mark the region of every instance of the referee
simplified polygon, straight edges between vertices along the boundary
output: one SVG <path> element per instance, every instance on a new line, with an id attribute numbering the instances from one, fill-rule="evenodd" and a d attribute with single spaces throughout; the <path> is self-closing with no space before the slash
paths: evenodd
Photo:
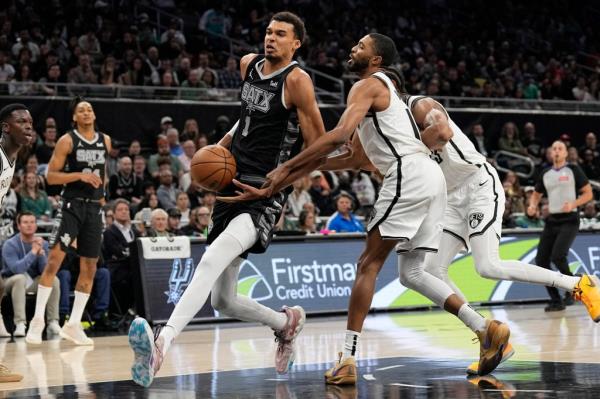
<path id="1" fill-rule="evenodd" d="M 527 212 L 529 216 L 535 215 L 540 200 L 543 194 L 548 197 L 550 212 L 540 239 L 536 259 L 536 264 L 541 267 L 550 269 L 550 262 L 554 263 L 561 273 L 567 275 L 572 275 L 567 262 L 568 251 L 574 240 L 579 229 L 579 217 L 578 208 L 593 199 L 592 189 L 585 174 L 579 166 L 566 163 L 568 152 L 566 144 L 561 141 L 554 141 L 551 150 L 553 165 L 543 171 L 531 197 Z M 565 309 L 565 304 L 570 305 L 573 300 L 570 293 L 566 294 L 564 303 L 556 287 L 547 287 L 551 300 L 545 311 L 559 311 Z"/>

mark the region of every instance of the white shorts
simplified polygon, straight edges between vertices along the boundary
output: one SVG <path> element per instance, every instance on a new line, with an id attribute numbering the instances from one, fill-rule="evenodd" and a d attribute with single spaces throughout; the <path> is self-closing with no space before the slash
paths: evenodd
<path id="1" fill-rule="evenodd" d="M 502 228 L 502 219 L 505 203 L 504 189 L 496 171 L 489 163 L 484 163 L 477 172 L 472 175 L 465 183 L 448 193 L 447 204 L 443 222 L 443 231 L 453 236 L 462 242 L 466 250 L 470 249 L 468 243 L 473 236 L 481 235 L 491 227 L 499 238 Z"/>
<path id="2" fill-rule="evenodd" d="M 442 223 L 446 201 L 446 186 L 442 171 L 436 162 L 432 160 L 424 153 L 419 153 L 401 157 L 397 164 L 388 171 L 382 183 L 377 201 L 374 206 L 374 212 L 368 227 L 369 232 L 377 227 L 383 239 L 389 239 L 400 240 L 395 250 L 400 253 L 416 250 L 437 252 L 442 229 Z"/>

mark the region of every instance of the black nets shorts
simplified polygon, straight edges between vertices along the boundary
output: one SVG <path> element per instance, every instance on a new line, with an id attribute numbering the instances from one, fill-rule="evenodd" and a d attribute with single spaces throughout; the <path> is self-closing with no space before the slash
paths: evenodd
<path id="1" fill-rule="evenodd" d="M 81 257 L 94 258 L 99 257 L 100 253 L 102 239 L 103 227 L 101 212 L 101 205 L 96 202 L 87 202 L 83 200 L 75 199 L 62 199 L 49 241 L 49 245 L 51 248 L 60 243 L 62 250 L 66 251 L 73 241 L 77 238 L 77 252 Z"/>
<path id="2" fill-rule="evenodd" d="M 247 252 L 252 253 L 264 253 L 272 240 L 275 225 L 280 218 L 287 195 L 281 192 L 268 199 L 235 203 L 226 203 L 218 201 L 215 205 L 212 216 L 212 224 L 207 239 L 207 243 L 210 244 L 223 232 L 231 220 L 237 216 L 246 213 L 250 215 L 258 234 L 258 239 L 254 246 Z M 243 253 L 243 258 L 247 255 Z"/>

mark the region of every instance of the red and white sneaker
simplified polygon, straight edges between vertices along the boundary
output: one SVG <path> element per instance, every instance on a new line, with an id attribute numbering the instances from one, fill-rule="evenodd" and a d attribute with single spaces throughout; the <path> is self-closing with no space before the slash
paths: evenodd
<path id="1" fill-rule="evenodd" d="M 295 358 L 295 339 L 301 331 L 304 325 L 306 317 L 304 309 L 299 306 L 290 307 L 284 306 L 282 310 L 286 313 L 288 320 L 286 326 L 281 331 L 275 331 L 275 340 L 278 344 L 275 361 L 275 367 L 278 374 L 286 374 L 293 365 Z"/>

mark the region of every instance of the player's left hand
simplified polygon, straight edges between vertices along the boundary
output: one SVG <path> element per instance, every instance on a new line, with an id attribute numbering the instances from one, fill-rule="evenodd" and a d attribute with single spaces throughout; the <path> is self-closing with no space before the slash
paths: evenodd
<path id="1" fill-rule="evenodd" d="M 271 191 L 268 187 L 259 189 L 249 185 L 243 183 L 239 181 L 234 179 L 232 183 L 243 191 L 235 191 L 236 196 L 225 197 L 217 196 L 217 200 L 224 202 L 229 203 L 262 199 L 270 197 Z"/>

